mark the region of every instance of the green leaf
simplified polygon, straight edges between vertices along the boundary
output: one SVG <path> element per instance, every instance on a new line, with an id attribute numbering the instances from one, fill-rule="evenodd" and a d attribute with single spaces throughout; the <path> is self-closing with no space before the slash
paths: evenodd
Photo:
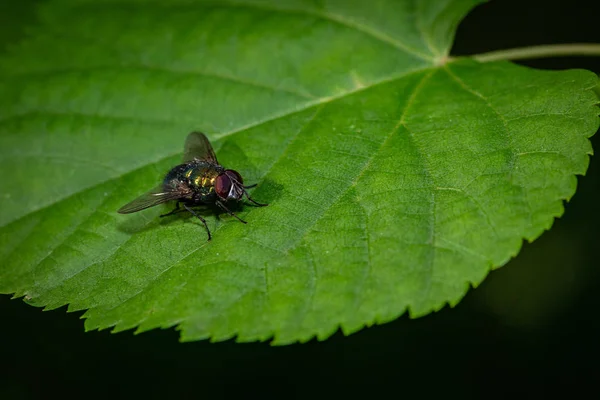
<path id="1" fill-rule="evenodd" d="M 523 239 L 534 240 L 563 212 L 563 201 L 574 194 L 577 174 L 585 174 L 591 149 L 588 139 L 598 128 L 594 74 L 586 71 L 541 72 L 503 62 L 484 64 L 447 58 L 456 25 L 476 1 L 310 0 L 160 2 L 124 0 L 106 2 L 50 0 L 39 10 L 40 23 L 0 61 L 0 194 L 0 292 L 24 296 L 27 303 L 52 309 L 69 303 L 69 310 L 85 310 L 86 329 L 115 327 L 114 331 L 179 326 L 184 340 L 237 338 L 241 341 L 268 340 L 281 344 L 330 336 L 340 326 L 345 333 L 394 319 L 406 311 L 417 317 L 459 302 L 470 286 L 479 284 L 492 268 L 503 265 L 518 252 Z M 246 204 L 238 212 L 247 226 L 226 215 L 205 214 L 214 239 L 208 243 L 201 223 L 188 215 L 159 219 L 163 206 L 126 216 L 115 213 L 120 206 L 158 184 L 168 169 L 181 161 L 184 137 L 192 130 L 208 132 L 222 164 L 240 171 L 248 183 L 259 183 L 252 196 L 271 205 L 260 209 Z"/>

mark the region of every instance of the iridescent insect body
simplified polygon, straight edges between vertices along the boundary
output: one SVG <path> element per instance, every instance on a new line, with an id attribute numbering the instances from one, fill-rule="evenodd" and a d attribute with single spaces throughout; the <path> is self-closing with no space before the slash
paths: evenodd
<path id="1" fill-rule="evenodd" d="M 197 213 L 192 207 L 214 205 L 245 224 L 246 223 L 231 211 L 227 206 L 227 202 L 240 202 L 245 194 L 249 201 L 258 206 L 267 206 L 253 200 L 246 190 L 257 185 L 244 186 L 242 177 L 237 171 L 225 168 L 219 164 L 211 145 L 206 136 L 199 132 L 193 132 L 188 135 L 185 144 L 183 163 L 172 168 L 165 177 L 162 184 L 146 193 L 120 208 L 118 212 L 122 214 L 133 213 L 160 204 L 170 201 L 176 201 L 176 208 L 170 212 L 160 216 L 165 217 L 183 211 L 188 211 L 199 219 L 204 225 L 208 234 L 208 240 L 211 240 L 211 233 L 204 218 Z M 181 204 L 184 209 L 179 209 Z"/>

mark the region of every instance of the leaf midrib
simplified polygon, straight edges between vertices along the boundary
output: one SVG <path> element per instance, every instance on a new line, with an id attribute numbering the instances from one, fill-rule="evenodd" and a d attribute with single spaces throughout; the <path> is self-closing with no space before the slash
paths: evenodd
<path id="1" fill-rule="evenodd" d="M 371 84 L 356 88 L 333 96 L 323 97 L 311 102 L 306 102 L 302 107 L 285 110 L 265 117 L 220 134 L 216 133 L 211 135 L 213 141 L 221 140 L 240 132 L 266 124 L 270 122 L 309 110 L 310 108 L 317 107 L 378 86 L 396 81 L 410 75 L 438 67 L 426 66 L 408 71 L 404 71 L 400 74 L 384 78 Z M 149 161 L 143 165 L 124 171 L 117 175 L 95 183 L 89 186 L 85 186 L 63 197 L 59 197 L 53 202 L 47 205 L 32 210 L 16 219 L 7 221 L 4 225 L 0 225 L 0 229 L 27 217 L 32 214 L 43 210 L 77 195 L 85 191 L 94 189 L 96 187 L 118 180 L 127 175 L 134 172 L 148 167 L 152 165 L 157 165 L 182 153 L 178 152 L 165 155 L 156 160 Z"/>

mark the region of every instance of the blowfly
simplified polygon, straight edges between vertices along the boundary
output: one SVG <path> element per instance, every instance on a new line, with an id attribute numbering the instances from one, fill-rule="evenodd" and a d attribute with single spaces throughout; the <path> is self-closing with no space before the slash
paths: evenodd
<path id="1" fill-rule="evenodd" d="M 225 168 L 219 164 L 211 144 L 205 135 L 199 132 L 191 132 L 185 141 L 183 163 L 172 168 L 166 175 L 161 185 L 146 193 L 120 208 L 118 212 L 122 214 L 132 213 L 170 201 L 176 201 L 175 209 L 160 217 L 165 217 L 183 211 L 188 211 L 202 222 L 208 234 L 208 240 L 211 240 L 211 234 L 205 219 L 192 208 L 200 206 L 215 205 L 222 210 L 245 224 L 246 222 L 241 219 L 227 207 L 227 203 L 241 201 L 244 195 L 252 203 L 258 206 L 267 206 L 267 204 L 258 203 L 248 194 L 247 190 L 257 185 L 244 186 L 243 179 L 237 171 Z"/>

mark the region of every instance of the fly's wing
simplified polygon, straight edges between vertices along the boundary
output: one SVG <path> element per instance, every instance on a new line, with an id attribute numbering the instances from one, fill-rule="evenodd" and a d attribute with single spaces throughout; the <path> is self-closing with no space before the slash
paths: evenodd
<path id="1" fill-rule="evenodd" d="M 218 164 L 216 156 L 212 147 L 207 137 L 202 132 L 191 132 L 188 136 L 185 142 L 183 163 L 195 160 L 196 159 L 204 161 L 208 161 L 215 164 Z"/>
<path id="2" fill-rule="evenodd" d="M 182 193 L 182 191 L 175 188 L 164 187 L 161 185 L 142 195 L 122 207 L 118 211 L 118 213 L 125 214 L 132 213 L 157 205 L 183 197 L 188 193 Z"/>

